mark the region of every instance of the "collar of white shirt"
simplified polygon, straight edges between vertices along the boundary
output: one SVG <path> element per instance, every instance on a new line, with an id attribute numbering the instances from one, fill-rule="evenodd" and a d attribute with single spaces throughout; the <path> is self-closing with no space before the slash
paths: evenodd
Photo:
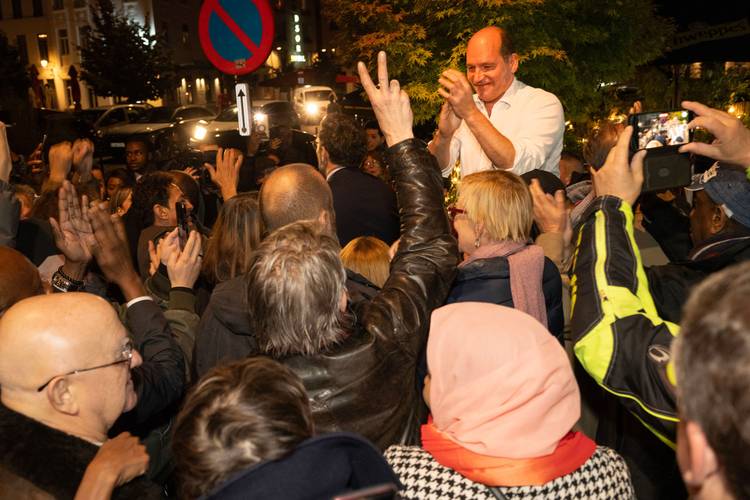
<path id="1" fill-rule="evenodd" d="M 342 167 L 340 166 L 331 171 L 326 177 L 326 181 L 329 181 L 335 173 L 347 167 Z"/>
<path id="2" fill-rule="evenodd" d="M 514 77 L 512 83 L 505 92 L 500 98 L 497 103 L 502 105 L 500 109 L 507 109 L 511 107 L 515 96 L 521 86 L 521 82 Z M 484 103 L 479 98 L 477 94 L 473 94 L 473 98 L 478 107 L 487 115 L 486 107 Z"/>

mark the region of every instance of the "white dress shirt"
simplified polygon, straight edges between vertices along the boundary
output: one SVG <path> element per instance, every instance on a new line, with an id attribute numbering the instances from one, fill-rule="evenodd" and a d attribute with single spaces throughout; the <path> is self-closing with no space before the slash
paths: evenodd
<path id="1" fill-rule="evenodd" d="M 489 117 L 485 106 L 475 93 L 473 97 L 478 109 L 486 116 L 497 130 L 510 140 L 515 149 L 514 165 L 510 170 L 519 175 L 538 168 L 559 175 L 559 161 L 563 145 L 564 117 L 562 105 L 555 95 L 547 91 L 529 86 L 514 78 L 513 82 L 500 99 L 495 103 Z M 484 170 L 496 169 L 465 122 L 463 120 L 450 141 L 450 159 L 448 165 L 443 171 L 443 176 L 449 176 L 451 171 L 457 160 L 461 158 L 461 176 Z"/>

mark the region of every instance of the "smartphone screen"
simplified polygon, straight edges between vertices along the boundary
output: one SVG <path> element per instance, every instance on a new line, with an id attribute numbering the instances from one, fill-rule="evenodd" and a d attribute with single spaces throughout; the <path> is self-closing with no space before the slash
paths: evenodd
<path id="1" fill-rule="evenodd" d="M 178 202 L 175 207 L 176 209 L 176 213 L 178 232 L 179 239 L 181 248 L 184 248 L 186 242 L 188 237 L 189 231 L 189 227 L 187 219 L 187 215 L 185 207 L 183 202 Z"/>
<path id="2" fill-rule="evenodd" d="M 688 143 L 691 140 L 690 131 L 687 126 L 691 119 L 690 112 L 683 110 L 672 111 L 641 113 L 635 115 L 634 120 L 636 126 L 637 138 L 637 149 L 649 149 L 657 147 L 672 146 L 677 146 Z"/>

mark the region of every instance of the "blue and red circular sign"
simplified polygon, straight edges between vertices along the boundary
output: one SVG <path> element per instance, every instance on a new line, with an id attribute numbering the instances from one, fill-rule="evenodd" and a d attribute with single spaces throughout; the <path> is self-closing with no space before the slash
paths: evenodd
<path id="1" fill-rule="evenodd" d="M 274 20 L 268 0 L 205 0 L 201 8 L 199 19 L 199 32 L 201 45 L 205 54 L 211 63 L 222 72 L 230 74 L 245 74 L 253 71 L 265 62 L 271 50 L 274 36 Z"/>

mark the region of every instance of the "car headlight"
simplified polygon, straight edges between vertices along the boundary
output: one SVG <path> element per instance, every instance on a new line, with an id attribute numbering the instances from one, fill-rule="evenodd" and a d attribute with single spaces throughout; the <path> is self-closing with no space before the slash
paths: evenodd
<path id="1" fill-rule="evenodd" d="M 256 112 L 253 116 L 254 121 L 256 122 L 260 122 L 264 121 L 267 117 L 267 115 L 265 113 L 261 112 Z"/>
<path id="2" fill-rule="evenodd" d="M 197 141 L 201 141 L 206 138 L 207 132 L 207 128 L 201 125 L 196 125 L 193 132 L 192 138 L 196 140 Z"/>
<path id="3" fill-rule="evenodd" d="M 318 104 L 316 103 L 307 103 L 305 106 L 305 113 L 311 116 L 314 116 L 318 114 L 320 110 Z"/>

